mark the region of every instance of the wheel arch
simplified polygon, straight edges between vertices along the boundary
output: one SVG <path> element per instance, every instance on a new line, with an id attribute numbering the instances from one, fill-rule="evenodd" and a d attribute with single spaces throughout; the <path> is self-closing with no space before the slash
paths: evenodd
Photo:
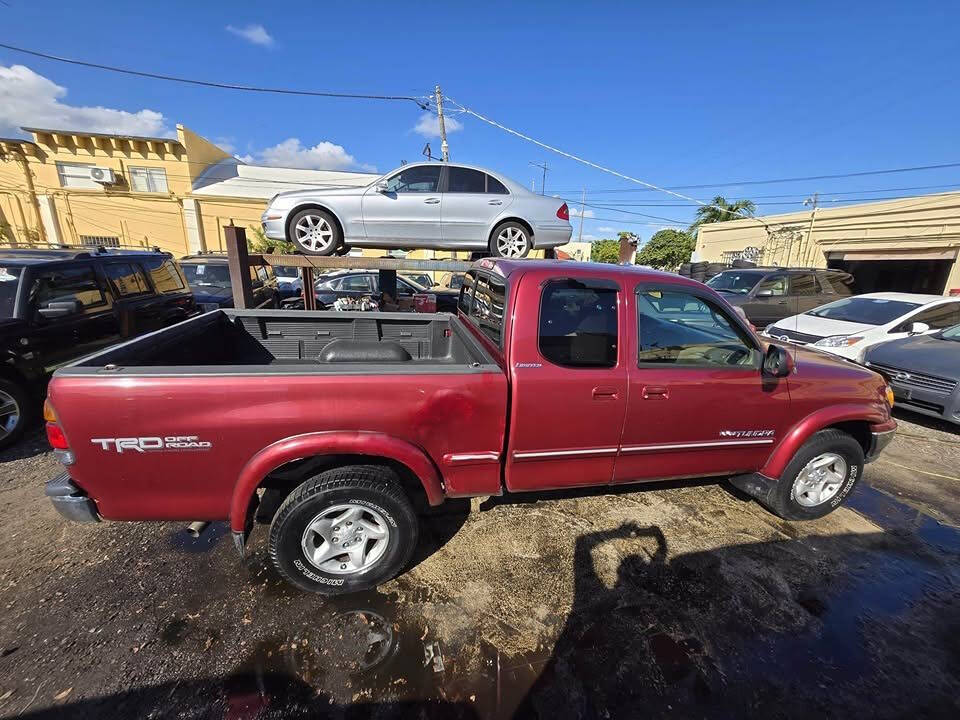
<path id="1" fill-rule="evenodd" d="M 309 201 L 294 207 L 288 212 L 285 227 L 285 233 L 286 237 L 289 242 L 296 242 L 292 239 L 291 226 L 292 220 L 296 214 L 304 210 L 311 209 L 319 210 L 327 213 L 333 218 L 337 225 L 340 233 L 341 243 L 345 242 L 345 231 L 343 223 L 338 213 L 329 206 L 315 201 Z"/>
<path id="2" fill-rule="evenodd" d="M 297 435 L 277 441 L 257 453 L 244 466 L 234 487 L 230 509 L 230 522 L 233 532 L 244 532 L 252 501 L 259 488 L 268 486 L 270 474 L 295 461 L 316 458 L 334 459 L 343 462 L 327 463 L 327 467 L 343 464 L 381 464 L 394 468 L 407 491 L 416 490 L 416 482 L 430 506 L 440 505 L 446 499 L 440 472 L 425 452 L 407 441 L 381 433 L 371 432 L 341 432 L 333 431 Z"/>
<path id="3" fill-rule="evenodd" d="M 817 432 L 827 429 L 838 429 L 852 436 L 864 449 L 865 454 L 869 451 L 871 426 L 889 421 L 889 413 L 884 413 L 880 406 L 846 405 L 838 405 L 822 409 L 805 417 L 791 428 L 772 452 L 763 468 L 758 472 L 769 478 L 779 478 L 800 447 Z"/>
<path id="4" fill-rule="evenodd" d="M 489 229 L 487 236 L 487 244 L 490 248 L 494 239 L 494 232 L 503 224 L 509 222 L 515 222 L 521 225 L 526 229 L 530 236 L 531 250 L 534 248 L 535 240 L 535 233 L 531 224 L 524 219 L 517 216 L 510 215 L 496 219 Z"/>

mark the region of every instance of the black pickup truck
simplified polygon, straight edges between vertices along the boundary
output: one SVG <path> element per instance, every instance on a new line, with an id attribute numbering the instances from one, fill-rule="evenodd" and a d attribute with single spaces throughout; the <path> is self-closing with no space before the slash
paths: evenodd
<path id="1" fill-rule="evenodd" d="M 197 314 L 194 298 L 181 271 L 170 254 L 164 252 L 93 248 L 88 250 L 70 249 L 0 250 L 0 449 L 16 441 L 32 418 L 38 415 L 49 377 L 57 367 L 118 342 L 165 327 Z"/>

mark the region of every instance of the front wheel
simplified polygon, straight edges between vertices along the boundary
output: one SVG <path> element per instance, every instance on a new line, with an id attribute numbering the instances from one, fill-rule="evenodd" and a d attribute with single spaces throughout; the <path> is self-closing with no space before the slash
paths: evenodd
<path id="1" fill-rule="evenodd" d="M 339 227 L 334 218 L 327 212 L 313 208 L 308 208 L 295 214 L 291 219 L 289 225 L 289 240 L 297 245 L 298 249 L 307 254 L 322 256 L 328 256 L 334 254 L 342 243 L 342 239 Z"/>
<path id="2" fill-rule="evenodd" d="M 279 573 L 289 582 L 304 590 L 331 595 L 371 589 L 393 578 L 405 568 L 417 544 L 418 522 L 412 506 L 392 471 L 381 466 L 355 465 L 326 471 L 300 485 L 284 501 L 272 522 L 269 541 L 270 556 Z"/>
<path id="3" fill-rule="evenodd" d="M 31 410 L 32 405 L 30 396 L 22 387 L 8 380 L 0 379 L 0 448 L 8 447 L 17 441 L 22 435 L 32 415 Z"/>
<path id="4" fill-rule="evenodd" d="M 497 226 L 494 230 L 491 237 L 490 248 L 492 254 L 497 257 L 517 259 L 526 257 L 533 247 L 532 238 L 528 230 L 522 224 L 512 221 L 508 221 Z"/>
<path id="5" fill-rule="evenodd" d="M 801 447 L 785 470 L 769 498 L 768 508 L 781 517 L 792 520 L 815 519 L 826 515 L 836 509 L 853 490 L 860 479 L 864 465 L 864 452 L 859 442 L 845 432 L 837 430 L 824 430 L 815 434 Z"/>

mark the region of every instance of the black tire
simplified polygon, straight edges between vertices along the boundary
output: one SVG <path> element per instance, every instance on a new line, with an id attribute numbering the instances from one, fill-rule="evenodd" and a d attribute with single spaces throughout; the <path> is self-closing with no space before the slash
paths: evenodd
<path id="1" fill-rule="evenodd" d="M 779 481 L 764 504 L 773 512 L 784 519 L 793 520 L 810 520 L 825 516 L 837 508 L 854 489 L 862 476 L 864 464 L 864 452 L 859 442 L 843 431 L 830 429 L 817 432 L 801 447 L 786 468 Z M 798 493 L 801 488 L 797 483 L 799 474 L 811 460 L 826 453 L 833 453 L 843 458 L 847 467 L 838 491 L 828 499 L 821 503 L 813 506 L 807 506 L 800 503 L 796 496 L 795 485 Z"/>
<path id="2" fill-rule="evenodd" d="M 418 521 L 411 503 L 391 470 L 380 466 L 357 465 L 342 467 L 326 471 L 298 486 L 281 505 L 271 525 L 269 540 L 269 552 L 274 565 L 285 580 L 302 589 L 327 595 L 337 595 L 371 589 L 393 578 L 406 567 L 417 544 L 419 529 Z M 327 509 L 342 504 L 360 505 L 368 513 L 378 515 L 389 531 L 385 549 L 380 557 L 368 568 L 357 573 L 342 574 L 322 569 L 308 558 L 303 549 L 303 541 L 308 525 Z"/>
<path id="3" fill-rule="evenodd" d="M 26 390 L 20 385 L 13 381 L 5 379 L 0 379 L 0 407 L 12 400 L 16 405 L 17 409 L 15 422 L 11 415 L 0 415 L 0 423 L 5 423 L 0 432 L 0 449 L 8 447 L 17 442 L 23 434 L 26 428 L 37 414 L 37 400 Z"/>
<path id="4" fill-rule="evenodd" d="M 507 221 L 496 226 L 491 234 L 489 244 L 491 254 L 495 257 L 502 257 L 512 259 L 526 258 L 533 247 L 533 239 L 531 233 L 525 226 L 518 222 L 514 221 Z M 506 255 L 502 252 L 498 240 L 503 233 L 510 233 L 522 243 L 522 247 L 513 254 Z"/>
<path id="5" fill-rule="evenodd" d="M 732 263 L 732 267 L 736 269 L 745 268 L 749 268 L 756 267 L 756 263 L 747 260 L 741 259 L 735 259 Z"/>
<path id="6" fill-rule="evenodd" d="M 306 208 L 293 215 L 289 222 L 287 232 L 288 240 L 294 244 L 300 252 L 310 255 L 321 256 L 329 256 L 335 254 L 344 241 L 339 225 L 333 216 L 327 212 L 316 208 Z M 311 220 L 316 228 L 317 235 L 313 236 L 315 241 L 311 243 L 305 242 L 303 238 L 298 237 L 298 227 L 303 220 L 308 227 Z M 318 249 L 314 249 L 310 246 L 322 241 L 328 231 L 330 232 L 330 241 Z"/>
<path id="7" fill-rule="evenodd" d="M 680 265 L 678 272 L 681 276 L 690 277 L 691 273 L 691 263 L 684 263 Z"/>

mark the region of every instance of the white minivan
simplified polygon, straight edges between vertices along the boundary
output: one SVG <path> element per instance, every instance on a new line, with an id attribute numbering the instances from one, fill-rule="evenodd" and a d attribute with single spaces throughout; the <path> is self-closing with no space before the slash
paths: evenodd
<path id="1" fill-rule="evenodd" d="M 803 313 L 780 320 L 766 327 L 762 334 L 775 339 L 806 345 L 861 362 L 867 348 L 880 343 L 913 335 L 934 332 L 960 323 L 960 299 L 934 295 L 891 292 L 883 292 L 847 297 Z"/>

